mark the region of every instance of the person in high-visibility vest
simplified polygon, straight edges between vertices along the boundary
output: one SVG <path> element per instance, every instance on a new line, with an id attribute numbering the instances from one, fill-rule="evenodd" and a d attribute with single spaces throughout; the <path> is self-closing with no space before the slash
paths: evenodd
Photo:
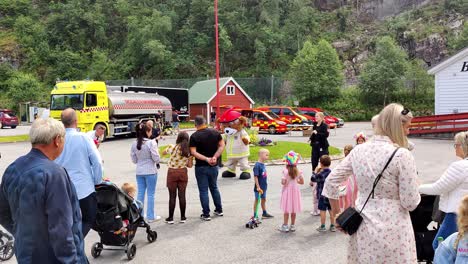
<path id="1" fill-rule="evenodd" d="M 247 120 L 238 112 L 232 109 L 228 109 L 219 119 L 219 121 L 223 127 L 224 132 L 223 136 L 226 142 L 227 163 L 225 165 L 227 170 L 223 172 L 222 177 L 236 177 L 236 167 L 239 165 L 241 172 L 239 179 L 250 179 L 251 175 L 251 169 L 248 162 L 248 158 L 250 154 L 250 137 L 243 127 L 247 124 Z"/>

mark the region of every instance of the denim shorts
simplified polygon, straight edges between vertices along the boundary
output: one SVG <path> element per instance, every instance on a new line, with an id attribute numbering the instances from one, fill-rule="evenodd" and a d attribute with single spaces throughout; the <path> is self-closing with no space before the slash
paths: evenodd
<path id="1" fill-rule="evenodd" d="M 266 199 L 266 194 L 267 190 L 266 188 L 262 188 L 263 192 L 260 197 L 262 198 L 260 199 Z M 259 194 L 257 190 L 255 188 L 254 193 L 255 199 L 257 199 Z"/>
<path id="2" fill-rule="evenodd" d="M 324 197 L 325 196 L 320 196 L 318 203 L 318 209 L 321 211 L 329 211 L 331 210 L 331 206 L 329 202 L 328 198 Z"/>

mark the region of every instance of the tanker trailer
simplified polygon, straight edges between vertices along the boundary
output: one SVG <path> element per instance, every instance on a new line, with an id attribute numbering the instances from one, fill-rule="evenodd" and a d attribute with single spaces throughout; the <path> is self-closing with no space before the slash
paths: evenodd
<path id="1" fill-rule="evenodd" d="M 60 120 L 61 111 L 69 107 L 76 109 L 78 120 L 78 129 L 83 132 L 94 130 L 96 125 L 101 124 L 105 125 L 107 129 L 106 136 L 112 136 L 127 135 L 133 133 L 137 123 L 151 119 L 154 120 L 155 115 L 159 113 L 170 114 L 172 107 L 171 102 L 167 98 L 156 93 L 132 92 L 123 92 L 108 90 L 104 82 L 90 81 L 72 81 L 57 83 L 51 93 L 51 106 L 50 113 L 51 117 Z"/>

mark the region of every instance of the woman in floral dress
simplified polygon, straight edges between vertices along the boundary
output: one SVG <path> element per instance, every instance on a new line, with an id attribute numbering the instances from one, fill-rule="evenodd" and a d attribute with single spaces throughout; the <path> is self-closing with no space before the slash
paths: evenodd
<path id="1" fill-rule="evenodd" d="M 375 179 L 381 171 L 397 146 L 401 147 L 383 174 L 375 189 L 375 197 L 371 198 L 362 213 L 363 220 L 357 232 L 351 236 L 348 251 L 348 262 L 362 264 L 393 263 L 417 263 L 415 240 L 409 212 L 415 209 L 420 202 L 416 166 L 413 156 L 407 148 L 408 142 L 406 136 L 412 117 L 411 112 L 398 104 L 390 104 L 381 111 L 376 125 L 376 136 L 370 141 L 364 144 L 356 146 L 346 158 L 332 172 L 327 179 L 322 195 L 329 197 L 333 212 L 339 212 L 339 188 L 342 183 L 353 174 L 356 176 L 359 192 L 355 207 L 360 210 L 371 191 Z"/>

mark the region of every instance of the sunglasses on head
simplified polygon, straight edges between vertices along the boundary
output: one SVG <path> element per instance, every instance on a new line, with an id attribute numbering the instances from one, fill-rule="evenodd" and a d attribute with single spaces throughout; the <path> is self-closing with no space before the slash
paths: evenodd
<path id="1" fill-rule="evenodd" d="M 405 108 L 401 111 L 401 114 L 406 116 L 410 111 L 409 109 Z"/>

